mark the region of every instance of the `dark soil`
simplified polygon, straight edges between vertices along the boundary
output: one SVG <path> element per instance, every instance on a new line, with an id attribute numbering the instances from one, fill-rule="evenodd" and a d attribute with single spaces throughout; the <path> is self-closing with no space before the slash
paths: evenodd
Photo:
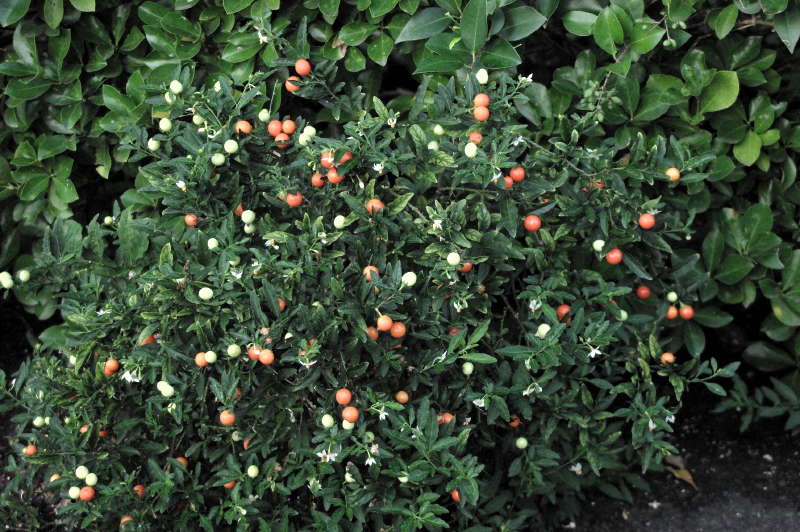
<path id="1" fill-rule="evenodd" d="M 693 414 L 686 413 L 675 425 L 674 442 L 693 477 L 698 489 L 666 472 L 650 473 L 646 477 L 651 486 L 651 492 L 637 494 L 633 505 L 598 495 L 577 521 L 575 530 L 589 532 L 745 532 L 800 532 L 800 439 L 784 431 L 782 421 L 755 424 L 744 434 L 739 432 L 739 419 L 735 411 L 716 415 L 709 411 L 717 399 L 703 395 L 687 399 L 686 405 L 706 405 Z"/>

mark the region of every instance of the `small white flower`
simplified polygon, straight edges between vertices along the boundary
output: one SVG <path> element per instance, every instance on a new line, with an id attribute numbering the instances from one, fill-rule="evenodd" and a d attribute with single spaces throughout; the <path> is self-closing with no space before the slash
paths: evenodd
<path id="1" fill-rule="evenodd" d="M 310 490 L 315 491 L 320 489 L 321 487 L 319 480 L 315 478 L 311 478 L 310 480 L 309 478 L 308 486 Z"/>
<path id="2" fill-rule="evenodd" d="M 674 415 L 670 415 L 665 418 L 665 420 L 666 422 L 671 424 L 675 422 L 675 418 L 676 419 Z"/>
<path id="3" fill-rule="evenodd" d="M 180 190 L 185 191 L 186 191 L 187 187 L 185 182 L 181 180 L 175 183 L 175 184 Z"/>
<path id="4" fill-rule="evenodd" d="M 141 381 L 141 375 L 137 374 L 134 374 L 129 371 L 125 371 L 122 376 L 122 379 L 130 383 L 137 383 Z"/>
<path id="5" fill-rule="evenodd" d="M 519 81 L 523 83 L 524 84 L 530 83 L 534 80 L 532 80 L 533 75 L 532 73 L 527 76 L 520 76 Z"/>
<path id="6" fill-rule="evenodd" d="M 335 457 L 336 457 L 336 453 L 328 453 L 327 449 L 322 451 L 316 453 L 316 454 L 320 459 L 321 462 L 327 462 L 334 461 Z"/>
<path id="7" fill-rule="evenodd" d="M 96 311 L 97 316 L 101 316 L 105 314 L 106 314 L 107 311 L 103 309 Z"/>
<path id="8" fill-rule="evenodd" d="M 388 415 L 386 411 L 382 409 L 378 414 L 379 418 L 380 421 L 384 421 L 387 417 Z"/>
<path id="9" fill-rule="evenodd" d="M 597 356 L 602 354 L 599 348 L 590 346 L 591 348 L 590 353 L 589 351 L 588 355 L 590 358 L 594 358 Z"/>
<path id="10" fill-rule="evenodd" d="M 432 228 L 433 230 L 440 231 L 442 230 L 442 226 L 443 220 L 439 219 L 434 219 L 433 221 Z"/>
<path id="11" fill-rule="evenodd" d="M 380 163 L 374 163 L 372 167 L 373 171 L 377 172 L 378 173 L 382 173 L 384 169 L 384 165 Z"/>
<path id="12" fill-rule="evenodd" d="M 271 247 L 276 250 L 280 248 L 279 247 L 274 239 L 269 239 L 265 240 L 265 247 Z"/>
<path id="13" fill-rule="evenodd" d="M 537 300 L 534 299 L 529 302 L 529 308 L 531 312 L 534 312 L 541 308 L 541 302 Z"/>
<path id="14" fill-rule="evenodd" d="M 511 144 L 516 147 L 516 146 L 525 141 L 524 137 L 520 136 L 519 136 L 514 140 L 513 140 Z"/>
<path id="15" fill-rule="evenodd" d="M 577 526 L 575 521 L 571 521 L 565 525 L 563 525 L 563 528 L 568 529 L 575 529 Z"/>
<path id="16" fill-rule="evenodd" d="M 460 313 L 463 309 L 467 308 L 467 305 L 465 304 L 462 305 L 461 303 L 456 301 L 456 302 L 453 303 L 453 306 L 456 311 L 456 312 Z"/>
<path id="17" fill-rule="evenodd" d="M 133 271 L 129 271 L 128 274 L 128 278 L 132 280 L 135 275 L 135 272 Z"/>
<path id="18" fill-rule="evenodd" d="M 658 509 L 661 505 L 662 504 L 658 501 L 652 501 L 648 503 L 648 507 L 649 506 L 654 509 Z"/>
<path id="19" fill-rule="evenodd" d="M 397 122 L 397 119 L 394 117 L 387 119 L 387 124 L 390 128 L 394 128 Z"/>
<path id="20" fill-rule="evenodd" d="M 363 190 L 365 189 L 365 185 L 361 179 L 359 177 L 358 182 L 358 184 L 360 189 Z"/>
<path id="21" fill-rule="evenodd" d="M 472 401 L 475 406 L 479 408 L 484 408 L 485 406 L 485 400 L 484 398 L 480 398 Z"/>
<path id="22" fill-rule="evenodd" d="M 650 431 L 653 431 L 656 427 L 656 423 L 651 419 L 649 419 L 648 422 L 648 427 Z"/>
<path id="23" fill-rule="evenodd" d="M 582 464 L 579 462 L 569 467 L 570 471 L 574 472 L 577 476 L 582 474 Z"/>
<path id="24" fill-rule="evenodd" d="M 374 465 L 376 462 L 376 461 L 373 456 L 370 455 L 366 460 L 365 463 L 365 465 L 370 466 Z"/>
<path id="25" fill-rule="evenodd" d="M 268 37 L 267 37 L 261 33 L 261 29 L 260 28 L 256 28 L 257 35 L 260 42 L 260 43 L 265 44 L 269 42 L 269 41 Z"/>
<path id="26" fill-rule="evenodd" d="M 232 276 L 238 280 L 239 278 L 240 280 L 243 274 L 243 270 L 238 270 L 240 271 L 235 270 L 231 270 L 230 272 Z"/>
<path id="27" fill-rule="evenodd" d="M 523 396 L 527 396 L 531 394 L 532 393 L 537 393 L 537 394 L 542 392 L 542 388 L 537 382 L 533 382 L 535 383 L 530 384 L 522 394 Z"/>
<path id="28" fill-rule="evenodd" d="M 379 451 L 379 446 L 377 443 L 373 443 L 370 449 L 370 452 L 373 454 L 377 454 Z"/>

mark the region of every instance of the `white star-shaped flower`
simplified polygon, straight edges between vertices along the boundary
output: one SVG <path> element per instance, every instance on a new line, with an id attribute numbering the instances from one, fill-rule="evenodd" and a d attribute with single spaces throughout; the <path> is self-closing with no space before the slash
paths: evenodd
<path id="1" fill-rule="evenodd" d="M 541 308 L 541 302 L 537 300 L 534 299 L 529 302 L 529 308 L 531 312 L 534 312 Z"/>
<path id="2" fill-rule="evenodd" d="M 377 172 L 378 173 L 382 173 L 384 169 L 384 165 L 380 163 L 374 163 L 372 167 L 373 171 Z"/>
<path id="3" fill-rule="evenodd" d="M 588 355 L 590 358 L 594 358 L 597 356 L 602 354 L 599 348 L 597 347 L 591 347 L 590 345 L 591 349 Z"/>

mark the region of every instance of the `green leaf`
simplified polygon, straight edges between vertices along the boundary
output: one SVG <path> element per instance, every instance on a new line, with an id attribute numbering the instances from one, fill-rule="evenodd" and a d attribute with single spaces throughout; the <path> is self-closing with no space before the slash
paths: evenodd
<path id="1" fill-rule="evenodd" d="M 587 36 L 592 35 L 592 28 L 598 16 L 589 12 L 575 10 L 577 11 L 568 11 L 563 17 L 562 22 L 569 33 L 579 36 Z"/>
<path id="2" fill-rule="evenodd" d="M 712 23 L 710 20 L 710 24 L 716 35 L 717 39 L 722 39 L 728 35 L 735 25 L 738 17 L 739 11 L 738 7 L 734 4 L 730 4 L 730 5 L 718 12 L 714 17 Z"/>
<path id="3" fill-rule="evenodd" d="M 352 22 L 344 26 L 339 33 L 339 39 L 346 44 L 350 46 L 357 46 L 364 42 L 371 33 L 375 31 L 376 26 L 374 25 L 356 21 L 357 22 Z"/>
<path id="4" fill-rule="evenodd" d="M 795 310 L 788 302 L 788 301 L 781 296 L 771 299 L 772 309 L 774 314 L 777 319 L 786 325 L 793 327 L 800 327 L 800 311 Z"/>
<path id="5" fill-rule="evenodd" d="M 10 26 L 20 20 L 28 10 L 30 6 L 30 0 L 4 0 L 0 2 L 0 25 L 4 27 Z"/>
<path id="6" fill-rule="evenodd" d="M 198 26 L 192 23 L 185 17 L 176 12 L 171 12 L 161 18 L 160 23 L 161 27 L 166 31 L 175 36 L 189 39 L 193 41 L 197 40 L 202 36 L 202 32 Z"/>
<path id="7" fill-rule="evenodd" d="M 774 220 L 773 214 L 769 206 L 759 203 L 750 206 L 744 214 L 742 218 L 742 226 L 744 230 L 744 237 L 747 246 L 753 246 L 757 240 L 764 238 L 771 230 L 773 226 Z"/>
<path id="8" fill-rule="evenodd" d="M 782 370 L 794 366 L 794 361 L 786 352 L 773 346 L 766 342 L 755 342 L 747 347 L 742 355 L 744 360 L 761 371 L 768 372 Z"/>
<path id="9" fill-rule="evenodd" d="M 492 69 L 498 69 L 514 67 L 522 63 L 522 59 L 512 45 L 506 39 L 495 39 L 481 55 L 482 64 L 487 68 Z"/>
<path id="10" fill-rule="evenodd" d="M 757 161 L 761 153 L 762 141 L 758 134 L 752 131 L 748 131 L 744 139 L 739 143 L 734 146 L 733 151 L 735 157 L 739 162 L 745 166 L 751 166 Z"/>
<path id="11" fill-rule="evenodd" d="M 719 264 L 724 250 L 724 237 L 720 231 L 715 229 L 708 234 L 704 240 L 702 247 L 704 260 L 706 267 L 709 272 L 714 271 Z"/>
<path id="12" fill-rule="evenodd" d="M 76 189 L 71 180 L 54 177 L 51 182 L 50 193 L 58 198 L 63 203 L 67 204 L 76 201 L 79 197 Z"/>
<path id="13" fill-rule="evenodd" d="M 641 22 L 633 25 L 631 39 L 631 49 L 637 53 L 641 54 L 645 54 L 653 50 L 659 43 L 665 34 L 665 30 L 659 25 L 645 22 Z"/>
<path id="14" fill-rule="evenodd" d="M 616 44 L 622 44 L 624 37 L 622 25 L 614 12 L 609 6 L 600 12 L 592 28 L 592 34 L 597 45 L 611 56 L 615 55 L 617 50 Z"/>
<path id="15" fill-rule="evenodd" d="M 367 46 L 367 56 L 376 63 L 384 67 L 393 49 L 394 43 L 390 36 L 384 33 L 380 33 L 369 42 Z"/>
<path id="16" fill-rule="evenodd" d="M 431 73 L 453 72 L 465 64 L 461 60 L 455 57 L 432 56 L 430 57 L 424 58 L 418 63 L 414 74 Z"/>
<path id="17" fill-rule="evenodd" d="M 57 135 L 41 135 L 36 139 L 37 159 L 40 161 L 44 160 L 69 150 L 74 151 L 76 148 L 76 143 L 73 137 Z"/>
<path id="18" fill-rule="evenodd" d="M 534 8 L 529 6 L 518 6 L 505 11 L 505 23 L 501 32 L 499 35 L 509 41 L 516 41 L 524 38 L 536 31 L 547 21 L 547 18 Z"/>
<path id="19" fill-rule="evenodd" d="M 636 259 L 626 252 L 623 256 L 623 262 L 630 271 L 639 278 L 647 280 L 652 280 L 653 278 Z"/>
<path id="20" fill-rule="evenodd" d="M 704 382 L 704 384 L 708 390 L 715 394 L 723 397 L 727 395 L 725 389 L 720 385 L 716 383 L 710 382 Z"/>
<path id="21" fill-rule="evenodd" d="M 733 316 L 712 306 L 705 306 L 705 305 L 697 310 L 694 317 L 694 321 L 705 327 L 714 328 L 719 328 L 729 324 L 733 321 Z"/>
<path id="22" fill-rule="evenodd" d="M 250 6 L 253 2 L 253 0 L 223 0 L 223 5 L 224 9 L 227 14 L 233 14 L 238 12 Z"/>
<path id="23" fill-rule="evenodd" d="M 730 285 L 736 284 L 752 271 L 754 265 L 752 261 L 740 255 L 728 255 L 722 262 L 715 278 L 721 282 Z"/>
<path id="24" fill-rule="evenodd" d="M 354 47 L 348 48 L 344 63 L 346 69 L 351 72 L 358 72 L 362 70 L 366 67 L 366 58 L 358 48 Z"/>
<path id="25" fill-rule="evenodd" d="M 462 355 L 461 359 L 462 358 L 469 361 L 484 364 L 489 364 L 497 362 L 496 358 L 490 355 L 483 353 L 469 353 Z"/>
<path id="26" fill-rule="evenodd" d="M 777 14 L 774 18 L 774 28 L 783 43 L 788 49 L 790 54 L 793 54 L 798 41 L 800 38 L 800 5 L 794 3 L 791 7 L 782 13 Z"/>
<path id="27" fill-rule="evenodd" d="M 83 12 L 95 12 L 95 0 L 70 0 L 70 2 L 76 10 Z"/>
<path id="28" fill-rule="evenodd" d="M 48 188 L 50 181 L 50 176 L 43 171 L 39 170 L 30 171 L 28 178 L 18 192 L 19 197 L 24 201 L 31 201 L 37 198 Z"/>
<path id="29" fill-rule="evenodd" d="M 63 8 L 63 0 L 45 0 L 43 7 L 43 18 L 48 26 L 52 28 L 57 28 L 60 24 L 63 18 L 64 11 Z"/>
<path id="30" fill-rule="evenodd" d="M 105 84 L 102 88 L 102 92 L 103 104 L 112 111 L 126 115 L 130 115 L 137 105 L 128 97 L 119 92 L 115 87 Z"/>
<path id="31" fill-rule="evenodd" d="M 450 19 L 445 14 L 444 9 L 431 7 L 424 9 L 416 14 L 406 23 L 395 42 L 399 43 L 424 39 L 440 33 L 450 25 Z"/>
<path id="32" fill-rule="evenodd" d="M 468 50 L 474 53 L 478 51 L 486 41 L 488 34 L 487 11 L 487 0 L 469 0 L 463 11 L 461 19 L 461 37 L 464 44 Z"/>
<path id="33" fill-rule="evenodd" d="M 144 255 L 149 245 L 149 240 L 138 227 L 137 229 L 130 209 L 126 209 L 120 214 L 118 225 L 119 249 L 122 259 L 129 263 L 135 262 L 141 259 Z"/>
<path id="34" fill-rule="evenodd" d="M 399 196 L 387 205 L 387 207 L 392 215 L 396 215 L 403 211 L 408 204 L 411 199 L 414 195 L 414 193 L 410 192 Z"/>
<path id="35" fill-rule="evenodd" d="M 703 113 L 720 111 L 729 107 L 736 101 L 739 91 L 739 81 L 736 72 L 730 71 L 717 71 L 710 84 L 703 89 L 699 99 L 700 103 L 699 111 Z"/>
<path id="36" fill-rule="evenodd" d="M 248 32 L 246 33 L 236 34 L 229 42 L 223 50 L 221 54 L 222 60 L 232 63 L 240 63 L 249 60 L 261 50 L 261 43 L 254 32 Z M 150 40 L 150 34 L 148 33 L 148 40 Z"/>
<path id="37" fill-rule="evenodd" d="M 369 7 L 369 12 L 372 17 L 382 17 L 393 10 L 397 4 L 399 0 L 371 0 Z"/>
<path id="38" fill-rule="evenodd" d="M 689 352 L 695 357 L 699 356 L 705 348 L 705 336 L 703 331 L 699 326 L 692 322 L 686 322 L 684 325 L 684 330 L 683 339 Z"/>

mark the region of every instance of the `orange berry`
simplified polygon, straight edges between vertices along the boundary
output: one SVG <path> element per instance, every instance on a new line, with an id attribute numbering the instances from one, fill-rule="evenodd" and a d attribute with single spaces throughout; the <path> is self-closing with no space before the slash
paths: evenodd
<path id="1" fill-rule="evenodd" d="M 297 127 L 296 123 L 292 120 L 285 120 L 282 124 L 281 128 L 283 133 L 287 133 L 285 134 L 290 135 L 292 134 L 296 131 Z"/>
<path id="2" fill-rule="evenodd" d="M 253 128 L 249 121 L 244 120 L 240 120 L 235 123 L 234 129 L 236 133 L 247 134 L 252 133 Z"/>
<path id="3" fill-rule="evenodd" d="M 294 83 L 300 81 L 300 77 L 292 75 L 287 78 L 284 85 L 285 89 L 290 92 L 297 92 L 300 88 L 299 84 Z"/>
<path id="4" fill-rule="evenodd" d="M 327 177 L 330 183 L 337 184 L 341 182 L 344 178 L 344 174 L 339 174 L 336 168 L 330 168 L 327 173 Z"/>
<path id="5" fill-rule="evenodd" d="M 223 484 L 224 488 L 229 490 L 234 488 L 236 484 L 236 482 L 237 481 L 233 480 Z"/>
<path id="6" fill-rule="evenodd" d="M 342 418 L 352 423 L 354 423 L 358 420 L 360 415 L 358 409 L 352 406 L 348 406 L 343 409 L 341 414 Z"/>
<path id="7" fill-rule="evenodd" d="M 286 301 L 282 298 L 278 298 L 278 303 L 279 311 L 282 312 L 286 309 Z"/>
<path id="8" fill-rule="evenodd" d="M 505 189 L 510 189 L 512 188 L 514 183 L 513 179 L 509 176 L 504 176 L 503 181 L 503 185 Z"/>
<path id="9" fill-rule="evenodd" d="M 80 489 L 80 493 L 79 497 L 81 501 L 92 501 L 95 496 L 95 491 L 93 487 L 85 486 Z"/>
<path id="10" fill-rule="evenodd" d="M 247 352 L 248 357 L 252 360 L 258 360 L 261 352 L 261 348 L 260 347 L 255 345 L 250 345 Z"/>
<path id="11" fill-rule="evenodd" d="M 510 177 L 512 178 L 514 182 L 519 182 L 523 181 L 526 176 L 526 170 L 520 166 L 518 166 L 511 169 L 509 173 Z"/>
<path id="12" fill-rule="evenodd" d="M 110 358 L 105 361 L 104 368 L 104 373 L 108 376 L 112 375 L 118 371 L 120 367 L 119 363 L 115 358 Z"/>
<path id="13" fill-rule="evenodd" d="M 695 316 L 695 312 L 692 306 L 688 305 L 684 305 L 680 307 L 679 313 L 680 317 L 684 320 L 690 320 Z"/>
<path id="14" fill-rule="evenodd" d="M 31 444 L 27 444 L 23 449 L 23 454 L 27 456 L 33 456 L 37 453 L 38 449 L 36 445 Z"/>
<path id="15" fill-rule="evenodd" d="M 148 344 L 153 343 L 156 341 L 155 337 L 151 334 L 152 335 L 149 335 L 139 344 L 143 346 Z"/>
<path id="16" fill-rule="evenodd" d="M 612 248 L 606 255 L 606 261 L 612 265 L 616 265 L 622 262 L 623 256 L 623 252 L 617 248 Z"/>
<path id="17" fill-rule="evenodd" d="M 133 489 L 135 493 L 138 497 L 144 497 L 146 490 L 145 486 L 141 484 L 140 484 L 133 486 Z"/>
<path id="18" fill-rule="evenodd" d="M 175 460 L 181 464 L 184 468 L 188 468 L 188 460 L 184 457 L 180 456 L 182 457 L 177 457 Z"/>
<path id="19" fill-rule="evenodd" d="M 651 294 L 651 290 L 648 286 L 644 285 L 640 285 L 636 290 L 636 294 L 639 299 L 645 300 L 649 298 Z"/>
<path id="20" fill-rule="evenodd" d="M 341 165 L 342 164 L 346 162 L 347 162 L 353 158 L 352 152 L 346 151 L 339 160 L 337 164 Z"/>
<path id="21" fill-rule="evenodd" d="M 305 59 L 299 59 L 294 63 L 294 68 L 297 74 L 301 76 L 307 76 L 311 71 L 311 64 Z"/>
<path id="22" fill-rule="evenodd" d="M 564 304 L 557 306 L 556 313 L 559 320 L 563 319 L 571 310 L 571 309 L 570 305 Z"/>
<path id="23" fill-rule="evenodd" d="M 366 332 L 369 338 L 373 340 L 373 341 L 377 341 L 379 337 L 379 332 L 377 328 L 371 326 L 367 328 Z"/>
<path id="24" fill-rule="evenodd" d="M 185 225 L 190 227 L 194 227 L 198 224 L 198 219 L 196 215 L 192 213 L 191 213 L 184 215 L 184 221 Z"/>
<path id="25" fill-rule="evenodd" d="M 390 329 L 390 335 L 394 338 L 402 338 L 406 333 L 406 326 L 401 322 L 394 322 Z"/>
<path id="26" fill-rule="evenodd" d="M 460 498 L 460 494 L 458 490 L 454 489 L 450 491 L 450 495 L 452 500 L 457 503 L 459 503 L 461 499 Z"/>
<path id="27" fill-rule="evenodd" d="M 234 413 L 228 410 L 223 410 L 219 416 L 220 423 L 225 426 L 230 426 L 235 423 L 236 417 Z"/>
<path id="28" fill-rule="evenodd" d="M 133 517 L 129 515 L 126 515 L 120 518 L 120 527 L 125 527 L 128 522 L 134 521 Z"/>
<path id="29" fill-rule="evenodd" d="M 511 421 L 508 423 L 510 427 L 515 428 L 521 425 L 521 421 L 519 417 L 520 416 L 514 415 L 511 416 Z"/>
<path id="30" fill-rule="evenodd" d="M 251 438 L 247 438 L 243 440 L 243 448 L 244 450 L 248 450 L 252 439 Z"/>
<path id="31" fill-rule="evenodd" d="M 473 263 L 469 262 L 464 262 L 462 267 L 458 270 L 461 273 L 466 273 L 470 272 L 473 268 Z"/>
<path id="32" fill-rule="evenodd" d="M 269 349 L 265 349 L 260 352 L 258 358 L 259 362 L 264 365 L 270 365 L 274 362 L 275 358 L 273 351 Z"/>
<path id="33" fill-rule="evenodd" d="M 670 364 L 674 363 L 676 359 L 673 353 L 669 352 L 665 352 L 660 355 L 660 360 L 662 364 Z"/>
<path id="34" fill-rule="evenodd" d="M 331 152 L 323 152 L 320 157 L 320 163 L 322 167 L 327 169 L 334 167 L 334 154 Z"/>
<path id="35" fill-rule="evenodd" d="M 279 134 L 275 136 L 274 140 L 276 143 L 278 148 L 281 149 L 285 149 L 288 145 L 289 136 L 287 134 L 283 133 L 279 133 Z"/>
<path id="36" fill-rule="evenodd" d="M 440 414 L 437 419 L 438 424 L 447 424 L 453 421 L 455 417 L 451 413 L 447 412 L 443 412 L 445 413 Z"/>
<path id="37" fill-rule="evenodd" d="M 476 106 L 473 111 L 473 117 L 478 121 L 484 122 L 488 120 L 490 115 L 489 109 L 484 106 Z"/>
<path id="38" fill-rule="evenodd" d="M 282 132 L 282 125 L 281 121 L 277 120 L 273 120 L 268 123 L 267 130 L 270 135 L 274 137 Z"/>
<path id="39" fill-rule="evenodd" d="M 291 193 L 287 194 L 286 199 L 286 203 L 291 207 L 297 207 L 301 205 L 303 200 L 303 194 L 299 193 Z"/>
<path id="40" fill-rule="evenodd" d="M 89 424 L 85 424 L 80 427 L 79 432 L 82 434 L 88 432 L 90 428 L 90 426 Z"/>
<path id="41" fill-rule="evenodd" d="M 381 210 L 385 207 L 384 203 L 380 199 L 374 198 L 369 200 L 365 203 L 365 207 L 368 213 L 372 215 Z"/>
<path id="42" fill-rule="evenodd" d="M 342 388 L 337 390 L 335 394 L 335 398 L 336 402 L 340 405 L 346 405 L 350 403 L 352 399 L 352 394 L 347 388 Z"/>
<path id="43" fill-rule="evenodd" d="M 473 105 L 476 107 L 487 107 L 490 103 L 490 99 L 488 95 L 484 93 L 479 93 L 474 96 L 473 101 Z"/>
<path id="44" fill-rule="evenodd" d="M 372 265 L 368 265 L 364 267 L 362 271 L 363 275 L 367 281 L 371 281 L 373 280 L 372 276 L 372 272 L 378 273 L 379 274 L 380 272 L 378 268 Z"/>
<path id="45" fill-rule="evenodd" d="M 409 395 L 406 391 L 400 390 L 402 391 L 398 391 L 395 395 L 395 400 L 399 403 L 404 404 L 408 403 L 409 399 Z"/>
<path id="46" fill-rule="evenodd" d="M 479 146 L 483 139 L 483 137 L 481 133 L 476 131 L 473 131 L 469 133 L 469 138 L 468 136 L 469 141 Z"/>
<path id="47" fill-rule="evenodd" d="M 649 213 L 644 213 L 639 216 L 638 223 L 642 229 L 647 230 L 651 229 L 655 226 L 656 222 L 655 216 Z"/>
<path id="48" fill-rule="evenodd" d="M 679 180 L 681 176 L 679 169 L 673 167 L 666 169 L 665 174 L 668 178 L 670 182 L 675 182 Z"/>
<path id="49" fill-rule="evenodd" d="M 244 211 L 244 207 L 242 203 L 239 203 L 234 210 L 234 214 L 238 217 L 242 217 L 241 216 Z"/>
<path id="50" fill-rule="evenodd" d="M 323 178 L 323 175 L 317 172 L 311 176 L 311 183 L 313 187 L 319 188 L 324 186 L 325 182 Z"/>
<path id="51" fill-rule="evenodd" d="M 195 364 L 199 367 L 204 367 L 208 366 L 208 363 L 205 358 L 205 353 L 203 352 L 199 352 L 195 355 L 194 360 Z"/>
<path id="52" fill-rule="evenodd" d="M 667 310 L 666 314 L 666 318 L 670 320 L 674 319 L 678 316 L 679 312 L 677 308 L 673 305 L 670 305 Z"/>
<path id="53" fill-rule="evenodd" d="M 377 329 L 380 331 L 388 331 L 392 328 L 393 320 L 389 316 L 385 315 L 381 315 L 377 321 Z"/>
<path id="54" fill-rule="evenodd" d="M 541 228 L 542 222 L 540 217 L 536 215 L 527 215 L 524 220 L 524 226 L 527 231 L 532 232 L 538 231 Z"/>

